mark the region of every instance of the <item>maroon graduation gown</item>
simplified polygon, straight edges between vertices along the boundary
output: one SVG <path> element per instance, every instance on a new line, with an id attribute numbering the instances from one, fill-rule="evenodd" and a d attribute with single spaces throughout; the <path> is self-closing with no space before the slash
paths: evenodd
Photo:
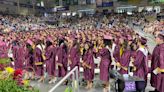
<path id="1" fill-rule="evenodd" d="M 147 64 L 147 58 L 143 53 L 142 51 L 138 50 L 136 56 L 136 58 L 134 62 L 134 66 L 136 67 L 136 72 L 135 70 L 134 75 L 139 77 L 140 78 L 147 80 L 147 78 L 148 68 L 146 62 Z"/>
<path id="2" fill-rule="evenodd" d="M 153 52 L 152 59 L 152 70 L 151 68 L 152 71 L 158 67 L 161 69 L 164 69 L 164 42 L 163 44 L 156 46 Z M 158 91 L 163 92 L 164 92 L 164 74 L 162 73 L 158 73 L 160 74 L 155 75 L 152 73 L 151 81 L 151 85 L 157 89 Z"/>
<path id="3" fill-rule="evenodd" d="M 74 47 L 73 46 L 70 50 L 69 56 L 70 54 L 70 59 L 72 63 L 70 66 L 72 70 L 75 66 L 79 66 L 80 64 L 80 52 L 78 48 Z"/>
<path id="4" fill-rule="evenodd" d="M 121 66 L 122 66 L 128 69 L 130 61 L 131 55 L 131 51 L 130 50 L 126 50 L 122 53 L 124 54 L 121 56 L 120 62 Z M 122 74 L 128 74 L 128 71 L 123 69 L 122 67 L 119 72 Z"/>
<path id="5" fill-rule="evenodd" d="M 34 61 L 33 63 L 34 59 L 33 56 L 34 58 L 33 53 L 34 52 L 30 52 L 30 50 L 26 48 L 25 53 L 25 68 L 27 71 L 31 71 L 32 68 L 34 68 Z"/>
<path id="6" fill-rule="evenodd" d="M 116 46 L 113 53 L 113 57 L 115 58 L 115 62 L 120 62 L 120 47 L 121 46 L 117 45 Z"/>
<path id="7" fill-rule="evenodd" d="M 65 76 L 67 72 L 67 68 L 68 58 L 66 57 L 68 57 L 66 52 L 64 48 L 64 46 L 59 46 L 61 47 L 58 47 L 57 53 L 58 59 L 57 63 L 58 63 L 62 64 L 62 68 L 61 66 L 58 66 L 58 77 L 64 77 Z"/>
<path id="8" fill-rule="evenodd" d="M 106 48 L 104 48 L 100 50 L 101 59 L 100 66 L 100 80 L 105 81 L 109 81 L 109 69 L 112 61 L 111 58 L 110 51 Z"/>
<path id="9" fill-rule="evenodd" d="M 131 51 L 131 56 L 134 60 L 136 58 L 137 52 L 138 51 Z"/>
<path id="10" fill-rule="evenodd" d="M 21 46 L 14 46 L 13 48 L 13 52 L 14 64 L 14 68 L 17 69 L 23 69 L 23 63 L 25 62 L 25 58 L 24 54 L 25 56 L 25 51 L 23 47 Z"/>
<path id="11" fill-rule="evenodd" d="M 158 44 L 154 49 L 152 55 L 152 57 L 151 62 L 152 60 L 151 67 L 151 81 L 150 79 L 151 86 L 155 87 L 156 89 L 157 87 L 156 88 L 157 85 L 157 76 L 153 73 L 153 69 L 154 70 L 158 67 L 159 57 L 159 51 L 160 53 L 159 49 L 160 51 L 159 46 Z"/>
<path id="12" fill-rule="evenodd" d="M 83 60 L 86 64 L 91 66 L 91 69 L 84 67 L 84 79 L 90 81 L 92 81 L 94 78 L 94 67 L 95 67 L 94 63 L 93 52 L 91 51 L 86 51 L 84 55 Z"/>
<path id="13" fill-rule="evenodd" d="M 36 47 L 34 50 L 34 64 L 38 62 L 42 62 L 42 64 L 44 61 L 42 56 L 42 52 L 40 48 Z M 35 65 L 35 71 L 37 76 L 43 76 L 44 72 L 43 64 L 42 65 Z"/>
<path id="14" fill-rule="evenodd" d="M 48 73 L 48 75 L 55 76 L 56 63 L 55 62 L 56 52 L 56 48 L 52 46 L 51 46 L 47 48 L 46 51 L 45 55 L 46 59 L 45 61 L 46 65 L 46 70 Z"/>

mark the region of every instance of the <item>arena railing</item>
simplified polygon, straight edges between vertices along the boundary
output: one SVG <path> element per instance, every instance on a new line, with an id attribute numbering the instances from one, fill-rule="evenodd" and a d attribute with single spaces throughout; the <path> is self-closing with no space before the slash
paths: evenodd
<path id="1" fill-rule="evenodd" d="M 72 86 L 73 92 L 79 92 L 79 77 L 78 70 L 78 66 L 77 66 L 74 68 L 63 78 L 52 88 L 47 92 L 55 92 L 55 91 L 63 82 L 69 78 L 72 78 Z"/>

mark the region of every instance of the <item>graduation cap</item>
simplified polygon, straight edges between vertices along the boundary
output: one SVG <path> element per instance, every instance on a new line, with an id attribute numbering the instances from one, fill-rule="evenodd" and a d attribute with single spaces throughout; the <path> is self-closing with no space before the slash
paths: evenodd
<path id="1" fill-rule="evenodd" d="M 104 35 L 104 39 L 103 39 L 105 46 L 108 45 L 112 44 L 111 43 L 111 40 L 114 38 L 110 35 Z"/>
<path id="2" fill-rule="evenodd" d="M 64 38 L 63 37 L 59 37 L 59 47 L 63 42 L 64 44 Z"/>
<path id="3" fill-rule="evenodd" d="M 143 37 L 141 37 L 140 40 L 141 44 L 144 45 L 147 43 L 147 39 Z"/>

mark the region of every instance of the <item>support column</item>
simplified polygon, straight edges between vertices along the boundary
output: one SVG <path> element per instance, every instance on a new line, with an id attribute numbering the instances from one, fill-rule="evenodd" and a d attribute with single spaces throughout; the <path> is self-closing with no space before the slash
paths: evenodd
<path id="1" fill-rule="evenodd" d="M 17 13 L 20 14 L 20 4 L 19 0 L 17 0 Z"/>
<path id="2" fill-rule="evenodd" d="M 31 0 L 33 7 L 33 14 L 35 14 L 35 6 L 36 0 Z"/>

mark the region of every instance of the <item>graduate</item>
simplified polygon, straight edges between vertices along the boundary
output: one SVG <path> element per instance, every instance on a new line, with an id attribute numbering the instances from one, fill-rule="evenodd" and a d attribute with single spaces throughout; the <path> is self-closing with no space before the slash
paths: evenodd
<path id="1" fill-rule="evenodd" d="M 78 43 L 76 39 L 75 40 L 71 40 L 73 41 L 72 44 L 72 45 L 69 52 L 69 58 L 68 63 L 71 69 L 71 70 L 76 66 L 78 66 L 79 68 L 80 62 L 80 48 Z"/>
<path id="2" fill-rule="evenodd" d="M 55 72 L 56 68 L 56 64 L 55 60 L 56 54 L 56 48 L 54 47 L 52 42 L 48 40 L 46 42 L 45 56 L 46 70 L 47 71 L 49 76 L 50 76 L 50 79 L 49 84 L 57 82 L 56 81 Z"/>
<path id="3" fill-rule="evenodd" d="M 132 70 L 134 65 L 133 64 L 133 63 L 136 58 L 137 52 L 138 47 L 137 49 L 137 43 L 134 43 L 134 42 L 130 45 L 131 51 L 131 60 L 129 61 L 131 61 L 129 65 L 131 67 L 131 71 L 130 69 L 131 73 L 133 70 Z"/>
<path id="4" fill-rule="evenodd" d="M 25 53 L 24 55 L 25 51 L 21 43 L 16 40 L 13 42 L 13 50 L 12 48 L 13 54 L 14 64 L 14 68 L 17 69 L 23 69 L 24 59 L 25 61 L 25 55 L 24 57 Z"/>
<path id="5" fill-rule="evenodd" d="M 82 67 L 84 68 L 84 80 L 88 81 L 87 82 L 87 86 L 84 88 L 88 89 L 91 89 L 93 85 L 94 73 L 94 67 L 95 69 L 93 54 L 93 47 L 91 43 L 90 42 L 86 42 L 85 46 L 85 50 L 86 50 L 83 57 Z"/>
<path id="6" fill-rule="evenodd" d="M 110 40 L 108 39 L 104 39 L 103 43 L 104 41 L 104 47 L 101 49 L 99 53 L 100 53 L 101 60 L 100 65 L 100 80 L 102 80 L 104 85 L 104 89 L 106 90 L 110 89 L 108 88 L 109 86 L 109 70 L 111 65 L 112 59 L 111 61 L 111 56 L 110 52 L 108 48 L 111 46 L 108 46 L 112 44 L 110 44 Z"/>
<path id="7" fill-rule="evenodd" d="M 113 55 L 114 59 L 114 60 L 116 63 L 117 69 L 120 70 L 120 65 L 121 67 L 120 63 L 120 59 L 123 53 L 123 47 L 124 39 L 122 38 L 117 38 L 115 41 L 116 44 Z"/>
<path id="8" fill-rule="evenodd" d="M 44 50 L 45 48 L 42 41 L 41 40 L 37 40 L 35 49 L 34 50 L 34 60 L 35 70 L 36 76 L 40 78 L 38 81 L 39 82 L 44 82 L 44 69 L 43 64 L 44 66 L 44 61 L 45 57 L 43 56 L 45 51 Z"/>
<path id="9" fill-rule="evenodd" d="M 25 65 L 26 75 L 26 79 L 34 79 L 34 70 L 33 72 L 34 68 L 34 61 L 33 63 L 34 59 L 33 55 L 34 57 L 33 53 L 34 55 L 33 51 L 34 51 L 32 47 L 29 43 L 26 43 L 25 54 Z M 29 75 L 32 74 L 32 76 Z"/>
<path id="10" fill-rule="evenodd" d="M 141 37 L 138 43 L 139 48 L 138 49 L 136 55 L 136 57 L 133 64 L 134 64 L 134 75 L 145 80 L 146 81 L 147 81 L 148 67 L 148 63 L 147 65 L 148 61 L 147 62 L 148 58 L 148 51 L 145 46 L 146 46 L 147 40 L 148 39 L 146 39 L 142 37 Z M 146 85 L 145 86 L 146 88 Z"/>
<path id="11" fill-rule="evenodd" d="M 98 54 L 98 50 L 97 41 L 96 40 L 92 40 L 92 44 L 94 45 L 93 49 L 94 57 L 97 58 L 99 53 Z M 96 39 L 96 38 L 95 37 L 95 39 Z"/>
<path id="12" fill-rule="evenodd" d="M 120 68 L 121 68 L 119 72 L 121 74 L 128 74 L 129 62 L 130 64 L 131 57 L 131 53 L 130 46 L 129 46 L 127 41 L 124 41 L 123 48 L 123 54 L 121 55 L 120 62 Z"/>
<path id="13" fill-rule="evenodd" d="M 67 47 L 65 43 L 63 38 L 60 38 L 59 41 L 59 45 L 58 43 L 59 46 L 57 50 L 57 54 L 55 60 L 56 58 L 58 73 L 58 77 L 64 77 L 66 75 L 67 71 L 68 58 L 67 53 Z"/>
<path id="14" fill-rule="evenodd" d="M 151 72 L 151 81 L 150 79 L 151 86 L 155 87 L 155 92 L 164 92 L 164 35 L 160 34 L 158 34 L 156 38 L 157 46 L 154 48 L 152 56 Z"/>

